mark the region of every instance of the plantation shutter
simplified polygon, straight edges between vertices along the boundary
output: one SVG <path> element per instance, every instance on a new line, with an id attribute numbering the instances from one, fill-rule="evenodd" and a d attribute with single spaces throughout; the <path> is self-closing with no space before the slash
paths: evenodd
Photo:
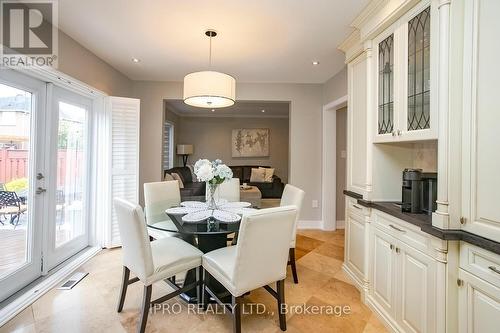
<path id="1" fill-rule="evenodd" d="M 163 170 L 165 170 L 169 169 L 173 167 L 172 158 L 173 154 L 172 149 L 173 151 L 173 128 L 172 124 L 166 122 L 164 123 L 163 136 Z"/>
<path id="2" fill-rule="evenodd" d="M 109 97 L 108 105 L 111 113 L 111 175 L 110 180 L 111 198 L 111 217 L 107 240 L 107 247 L 115 247 L 121 245 L 119 230 L 115 210 L 113 206 L 113 198 L 121 198 L 130 201 L 134 203 L 138 203 L 139 197 L 139 134 L 140 108 L 140 99 L 116 97 Z"/>

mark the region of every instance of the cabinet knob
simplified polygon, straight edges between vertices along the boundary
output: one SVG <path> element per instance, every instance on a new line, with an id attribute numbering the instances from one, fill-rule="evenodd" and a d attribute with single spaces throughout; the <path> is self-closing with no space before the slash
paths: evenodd
<path id="1" fill-rule="evenodd" d="M 396 247 L 396 249 L 395 249 L 397 254 L 401 253 L 400 252 L 400 248 Z"/>
<path id="2" fill-rule="evenodd" d="M 464 281 L 461 279 L 457 279 L 457 285 L 460 287 L 464 285 Z"/>
<path id="3" fill-rule="evenodd" d="M 397 135 L 400 136 L 402 135 L 402 131 L 398 129 L 397 131 Z"/>
<path id="4" fill-rule="evenodd" d="M 393 137 L 396 135 L 396 132 L 393 130 L 391 133 Z"/>
<path id="5" fill-rule="evenodd" d="M 394 245 L 390 244 L 390 249 L 393 250 L 394 249 Z"/>

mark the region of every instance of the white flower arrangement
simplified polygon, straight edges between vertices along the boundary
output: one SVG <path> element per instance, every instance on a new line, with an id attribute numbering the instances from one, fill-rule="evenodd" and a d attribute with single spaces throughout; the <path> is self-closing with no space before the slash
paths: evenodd
<path id="1" fill-rule="evenodd" d="M 200 159 L 195 163 L 194 168 L 194 172 L 197 177 L 198 181 L 207 182 L 214 185 L 217 185 L 229 180 L 234 176 L 232 170 L 219 159 L 211 162 L 207 159 Z"/>

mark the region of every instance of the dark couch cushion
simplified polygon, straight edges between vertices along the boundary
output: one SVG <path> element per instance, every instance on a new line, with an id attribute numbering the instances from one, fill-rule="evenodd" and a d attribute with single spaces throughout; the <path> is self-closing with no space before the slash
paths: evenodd
<path id="1" fill-rule="evenodd" d="M 190 169 L 187 167 L 175 167 L 165 171 L 165 173 L 170 173 L 168 174 L 176 173 L 180 176 L 184 184 L 185 183 L 189 183 L 193 181 Z"/>

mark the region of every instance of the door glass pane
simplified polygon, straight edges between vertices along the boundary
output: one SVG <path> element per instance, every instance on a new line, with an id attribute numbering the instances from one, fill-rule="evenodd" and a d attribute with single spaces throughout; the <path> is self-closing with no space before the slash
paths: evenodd
<path id="1" fill-rule="evenodd" d="M 407 130 L 415 130 L 426 129 L 430 127 L 430 7 L 429 7 L 408 22 L 408 109 Z"/>
<path id="2" fill-rule="evenodd" d="M 57 153 L 56 221 L 55 242 L 56 248 L 79 236 L 85 234 L 86 226 L 84 212 L 84 206 L 85 202 L 84 198 L 86 178 L 86 144 L 87 140 L 86 135 L 86 124 L 87 112 L 85 108 L 63 102 L 59 102 L 58 148 Z"/>
<path id="3" fill-rule="evenodd" d="M 31 208 L 28 183 L 29 176 L 31 119 L 33 103 L 33 97 L 31 93 L 0 83 L 0 278 L 12 273 L 29 262 L 29 250 L 28 237 L 30 225 L 28 212 Z"/>
<path id="4" fill-rule="evenodd" d="M 394 121 L 393 117 L 394 91 L 394 49 L 393 44 L 394 40 L 394 36 L 392 33 L 391 35 L 379 43 L 378 62 L 379 77 L 378 78 L 378 133 L 381 134 L 391 133 L 393 130 Z"/>

